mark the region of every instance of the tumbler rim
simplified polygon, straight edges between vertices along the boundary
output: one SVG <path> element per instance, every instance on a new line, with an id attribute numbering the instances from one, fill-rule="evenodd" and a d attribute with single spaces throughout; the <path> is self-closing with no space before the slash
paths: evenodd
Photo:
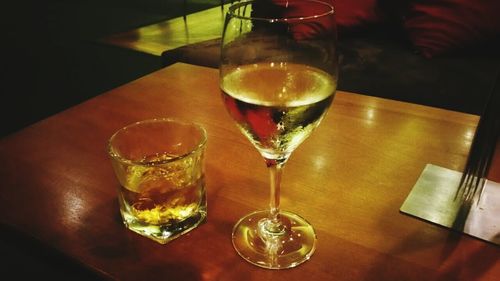
<path id="1" fill-rule="evenodd" d="M 205 147 L 207 140 L 207 133 L 205 128 L 200 124 L 196 122 L 189 121 L 177 118 L 167 117 L 162 118 L 156 118 L 143 120 L 131 123 L 117 130 L 109 139 L 107 145 L 107 151 L 110 156 L 111 157 L 122 163 L 131 164 L 141 166 L 152 166 L 152 164 L 139 161 L 135 160 L 128 159 L 117 153 L 113 147 L 112 141 L 120 134 L 133 127 L 148 123 L 173 123 L 192 126 L 196 128 L 200 133 L 201 139 L 196 146 L 195 146 L 186 153 L 167 159 L 160 161 L 154 163 L 154 165 L 159 165 L 171 163 L 188 157 L 192 155 L 197 153 Z"/>

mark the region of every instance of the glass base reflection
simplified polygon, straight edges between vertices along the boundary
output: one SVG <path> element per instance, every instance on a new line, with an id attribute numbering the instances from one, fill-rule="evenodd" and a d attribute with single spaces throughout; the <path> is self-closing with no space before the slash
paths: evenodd
<path id="1" fill-rule="evenodd" d="M 315 251 L 316 245 L 316 234 L 312 226 L 303 218 L 295 214 L 284 211 L 280 212 L 278 225 L 279 227 L 269 219 L 269 210 L 251 213 L 239 220 L 233 229 L 232 238 L 232 242 L 234 247 L 240 256 L 247 261 L 257 266 L 269 269 L 279 269 L 292 268 L 301 264 L 309 259 Z"/>

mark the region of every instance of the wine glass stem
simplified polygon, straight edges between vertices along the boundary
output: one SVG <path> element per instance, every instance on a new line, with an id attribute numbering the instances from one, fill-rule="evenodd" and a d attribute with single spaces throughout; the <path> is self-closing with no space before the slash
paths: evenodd
<path id="1" fill-rule="evenodd" d="M 280 205 L 280 195 L 281 181 L 282 171 L 284 167 L 285 161 L 274 160 L 266 159 L 266 164 L 270 172 L 270 203 L 269 222 L 266 227 L 268 232 L 275 233 L 280 233 L 283 231 L 283 227 L 279 219 Z"/>

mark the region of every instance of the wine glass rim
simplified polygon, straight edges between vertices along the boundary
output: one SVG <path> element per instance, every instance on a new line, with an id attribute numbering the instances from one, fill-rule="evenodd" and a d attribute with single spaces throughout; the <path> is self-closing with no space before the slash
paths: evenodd
<path id="1" fill-rule="evenodd" d="M 270 22 L 286 22 L 301 21 L 319 18 L 324 16 L 331 15 L 335 13 L 334 7 L 331 5 L 325 2 L 317 0 L 306 0 L 300 2 L 312 2 L 325 6 L 323 7 L 328 7 L 326 12 L 324 12 L 312 15 L 304 16 L 282 17 L 281 18 L 265 17 L 256 17 L 239 15 L 235 13 L 235 10 L 243 6 L 245 6 L 258 1 L 254 0 L 249 0 L 230 5 L 228 9 L 228 15 L 235 18 L 250 20 L 254 20 Z M 297 1 L 289 1 L 291 2 L 299 2 Z M 287 1 L 282 1 L 285 2 L 289 3 Z"/>

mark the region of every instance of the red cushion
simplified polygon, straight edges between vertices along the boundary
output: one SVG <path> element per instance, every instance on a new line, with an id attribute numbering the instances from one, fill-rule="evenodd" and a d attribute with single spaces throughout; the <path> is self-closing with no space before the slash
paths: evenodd
<path id="1" fill-rule="evenodd" d="M 481 43 L 499 36 L 500 32 L 500 0 L 410 0 L 409 10 L 404 20 L 404 26 L 412 43 L 424 56 L 430 58 L 457 49 L 467 47 L 474 44 Z"/>
<path id="2" fill-rule="evenodd" d="M 325 0 L 334 6 L 336 17 L 337 26 L 340 32 L 344 32 L 361 29 L 371 24 L 380 22 L 382 18 L 379 13 L 377 7 L 377 0 Z"/>
<path id="3" fill-rule="evenodd" d="M 374 24 L 381 22 L 384 18 L 378 8 L 378 0 L 317 0 L 315 1 L 326 2 L 334 7 L 336 26 L 339 34 L 347 33 L 354 31 L 362 30 Z M 256 2 L 253 6 L 253 13 L 264 18 L 269 11 L 280 12 L 285 12 L 279 8 L 288 6 L 288 0 L 262 0 Z M 304 12 L 310 10 L 311 3 L 300 0 L 294 0 L 294 9 L 286 10 L 286 15 L 289 16 L 299 16 Z M 300 26 L 305 30 L 297 30 L 295 35 L 307 37 L 307 33 L 311 31 L 305 26 Z M 326 26 L 330 24 L 327 19 L 321 23 Z"/>
<path id="4" fill-rule="evenodd" d="M 335 11 L 335 16 L 337 27 L 340 33 L 362 29 L 374 23 L 380 22 L 383 18 L 379 12 L 378 5 L 378 0 L 316 0 L 325 2 L 333 6 Z M 284 0 L 271 0 L 272 3 L 285 6 L 287 2 Z M 300 11 L 308 8 L 308 3 L 304 2 L 302 7 L 300 5 Z M 265 1 L 263 0 L 259 3 L 265 3 Z M 296 0 L 299 4 L 301 0 Z M 265 11 L 263 8 L 261 12 Z"/>

